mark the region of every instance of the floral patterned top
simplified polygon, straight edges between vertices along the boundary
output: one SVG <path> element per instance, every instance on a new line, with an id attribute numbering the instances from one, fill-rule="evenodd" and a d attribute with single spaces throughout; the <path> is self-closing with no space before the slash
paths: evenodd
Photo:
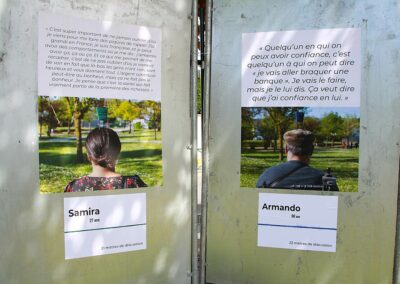
<path id="1" fill-rule="evenodd" d="M 105 177 L 96 177 L 84 176 L 78 179 L 75 179 L 68 184 L 63 192 L 78 192 L 87 191 L 106 190 L 110 190 L 127 188 L 131 188 L 148 187 L 141 179 L 137 174 L 132 176 Z"/>

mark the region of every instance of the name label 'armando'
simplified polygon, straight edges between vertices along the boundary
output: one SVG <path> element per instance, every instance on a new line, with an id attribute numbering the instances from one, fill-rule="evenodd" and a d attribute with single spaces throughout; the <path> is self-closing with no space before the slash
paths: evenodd
<path id="1" fill-rule="evenodd" d="M 300 206 L 296 206 L 294 203 L 292 206 L 274 205 L 264 203 L 262 209 L 263 210 L 268 210 L 285 211 L 290 211 L 294 212 L 297 211 L 297 212 L 301 211 L 301 210 Z"/>
<path id="2" fill-rule="evenodd" d="M 85 216 L 96 215 L 100 215 L 100 210 L 98 209 L 93 209 L 89 207 L 87 210 L 77 210 L 71 209 L 68 211 L 69 215 L 69 217 Z"/>

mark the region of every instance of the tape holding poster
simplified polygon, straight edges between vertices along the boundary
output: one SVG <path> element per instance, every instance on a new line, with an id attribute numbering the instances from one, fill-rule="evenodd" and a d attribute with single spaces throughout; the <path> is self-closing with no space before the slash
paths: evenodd
<path id="1" fill-rule="evenodd" d="M 87 20 L 51 14 L 41 13 L 39 19 L 38 64 L 38 102 L 40 185 L 40 193 L 101 190 L 162 185 L 161 94 L 161 29 Z"/>
<path id="2" fill-rule="evenodd" d="M 241 96 L 242 106 L 241 145 L 241 187 L 265 187 L 358 192 L 358 168 L 359 146 L 361 70 L 360 37 L 360 29 L 349 28 L 347 29 L 331 29 L 251 33 L 242 35 L 242 79 Z"/>

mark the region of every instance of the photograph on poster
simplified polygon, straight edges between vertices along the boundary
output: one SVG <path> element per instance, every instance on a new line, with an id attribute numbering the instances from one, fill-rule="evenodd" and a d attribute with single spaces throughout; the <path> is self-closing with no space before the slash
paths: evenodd
<path id="1" fill-rule="evenodd" d="M 359 108 L 278 107 L 251 107 L 242 109 L 241 142 L 241 187 L 259 187 L 296 188 L 301 189 L 320 190 L 323 185 L 323 177 L 327 175 L 327 168 L 336 182 L 337 188 L 329 189 L 350 192 L 358 192 L 359 131 L 360 123 Z M 295 155 L 290 151 L 290 145 L 296 151 L 302 151 L 304 153 Z M 301 188 L 301 185 L 311 185 L 307 188 Z M 301 156 L 305 160 L 301 161 L 297 156 Z"/>
<path id="2" fill-rule="evenodd" d="M 40 185 L 40 193 L 85 191 L 158 186 L 162 184 L 161 87 L 161 30 L 157 28 L 91 20 L 40 12 L 38 30 L 38 122 Z"/>
<path id="3" fill-rule="evenodd" d="M 361 79 L 360 30 L 355 28 L 331 29 L 249 33 L 242 35 L 241 146 L 241 187 L 276 188 L 354 192 L 358 192 L 358 170 L 360 135 L 360 83 Z"/>
<path id="4" fill-rule="evenodd" d="M 112 99 L 105 99 L 66 97 L 53 98 L 47 97 L 39 97 L 39 134 L 40 192 L 47 193 L 100 190 L 154 186 L 162 185 L 162 145 L 161 122 L 161 103 L 153 101 L 135 101 Z"/>

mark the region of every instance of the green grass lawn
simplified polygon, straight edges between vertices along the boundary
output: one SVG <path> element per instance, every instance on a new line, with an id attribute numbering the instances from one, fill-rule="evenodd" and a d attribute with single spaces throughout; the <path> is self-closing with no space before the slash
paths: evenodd
<path id="1" fill-rule="evenodd" d="M 40 179 L 40 191 L 43 193 L 51 193 L 62 192 L 67 184 L 74 178 L 78 178 L 91 172 L 91 166 L 88 162 L 81 164 L 76 164 L 76 146 L 74 140 L 60 141 L 60 138 L 64 138 L 68 136 L 61 134 L 53 137 L 40 140 L 39 145 Z M 122 148 L 116 169 L 117 172 L 123 175 L 132 175 L 136 174 L 140 176 L 144 182 L 150 186 L 157 186 L 162 184 L 162 154 L 161 133 L 157 131 L 157 141 L 154 141 L 154 131 L 150 130 L 140 130 L 131 134 L 127 133 L 120 133 Z M 84 155 L 86 155 L 85 148 Z"/>
<path id="2" fill-rule="evenodd" d="M 329 167 L 332 169 L 332 173 L 337 179 L 337 183 L 340 191 L 351 192 L 358 192 L 358 157 L 359 153 L 358 149 L 324 148 L 320 147 L 315 149 L 311 161 L 311 166 L 324 171 Z M 254 188 L 259 177 L 264 170 L 279 163 L 279 152 L 274 153 L 272 150 L 264 150 L 258 149 L 254 150 L 246 149 L 242 149 L 241 162 L 241 187 L 247 187 Z"/>

